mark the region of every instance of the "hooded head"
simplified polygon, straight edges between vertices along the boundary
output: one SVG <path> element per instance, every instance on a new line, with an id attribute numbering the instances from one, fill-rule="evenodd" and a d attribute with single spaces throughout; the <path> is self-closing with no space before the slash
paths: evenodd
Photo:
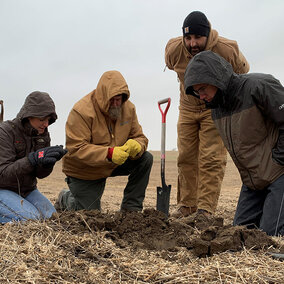
<path id="1" fill-rule="evenodd" d="M 106 71 L 101 77 L 98 83 L 96 90 L 95 96 L 96 100 L 98 103 L 100 108 L 104 113 L 108 113 L 110 107 L 111 101 L 114 97 L 118 95 L 122 95 L 122 101 L 123 103 L 130 98 L 130 94 L 127 83 L 121 73 L 117 71 Z"/>
<path id="2" fill-rule="evenodd" d="M 35 117 L 39 118 L 50 117 L 49 121 L 49 125 L 55 122 L 57 118 L 57 115 L 55 111 L 55 104 L 47 92 L 34 91 L 26 97 L 24 104 L 17 115 L 17 117 L 22 123 L 31 117 Z"/>
<path id="3" fill-rule="evenodd" d="M 226 91 L 227 88 L 232 75 L 234 74 L 231 64 L 222 57 L 215 53 L 211 51 L 203 51 L 194 56 L 189 62 L 186 69 L 184 82 L 185 90 L 186 94 L 195 96 L 199 98 L 193 88 L 194 85 L 205 84 L 217 87 L 218 89 L 217 96 L 219 96 Z"/>

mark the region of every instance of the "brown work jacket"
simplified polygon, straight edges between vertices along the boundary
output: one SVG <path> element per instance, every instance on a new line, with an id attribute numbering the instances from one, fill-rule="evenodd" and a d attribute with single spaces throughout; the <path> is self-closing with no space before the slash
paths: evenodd
<path id="1" fill-rule="evenodd" d="M 134 139 L 141 145 L 142 149 L 137 158 L 139 158 L 145 151 L 148 144 L 148 140 L 143 133 L 142 128 L 138 121 L 136 113 L 135 106 L 129 100 L 130 93 L 126 82 L 122 75 L 117 71 L 108 71 L 103 74 L 98 84 L 96 89 L 84 97 L 76 103 L 69 114 L 66 124 L 66 145 L 68 152 L 63 159 L 63 172 L 68 176 L 86 180 L 94 180 L 109 177 L 117 165 L 107 159 L 108 151 L 108 147 L 121 146 L 129 139 Z M 121 118 L 113 121 L 109 118 L 108 111 L 110 104 L 110 99 L 119 94 L 124 94 L 124 100 L 122 104 L 122 111 Z"/>

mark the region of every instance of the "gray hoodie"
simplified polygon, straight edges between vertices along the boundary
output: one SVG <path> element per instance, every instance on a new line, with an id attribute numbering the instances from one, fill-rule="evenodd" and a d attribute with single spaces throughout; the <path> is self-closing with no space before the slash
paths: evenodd
<path id="1" fill-rule="evenodd" d="M 212 109 L 212 117 L 215 124 L 225 145 L 240 173 L 243 183 L 248 187 L 252 189 L 263 189 L 284 174 L 284 155 L 282 164 L 277 161 L 272 157 L 272 153 L 276 148 L 278 152 L 284 153 L 283 143 L 284 133 L 284 89 L 280 82 L 271 75 L 256 73 L 239 75 L 233 72 L 232 67 L 227 61 L 215 53 L 207 50 L 196 55 L 188 64 L 185 75 L 185 90 L 187 94 L 194 95 L 193 90 L 194 85 L 203 83 L 216 86 L 218 90 L 212 102 L 207 105 Z"/>

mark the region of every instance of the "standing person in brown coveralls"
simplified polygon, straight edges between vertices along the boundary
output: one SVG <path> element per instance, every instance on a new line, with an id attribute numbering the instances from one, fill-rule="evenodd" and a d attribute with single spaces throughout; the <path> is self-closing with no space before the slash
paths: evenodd
<path id="1" fill-rule="evenodd" d="M 228 61 L 233 67 L 234 72 L 240 74 L 249 72 L 249 65 L 245 58 L 239 49 L 236 41 L 230 40 L 219 36 L 217 31 L 212 29 L 207 17 L 202 12 L 194 11 L 185 18 L 182 29 L 184 35 L 176 38 L 170 39 L 166 46 L 165 53 L 165 59 L 167 67 L 176 72 L 180 83 L 180 96 L 179 117 L 177 126 L 178 138 L 178 148 L 179 154 L 177 163 L 178 167 L 177 210 L 171 215 L 174 217 L 185 217 L 197 211 L 206 215 L 214 213 L 217 205 L 226 164 L 226 151 L 222 141 L 215 127 L 211 118 L 211 110 L 206 108 L 206 103 L 192 96 L 187 96 L 184 91 L 184 76 L 187 64 L 195 55 L 204 50 L 210 50 L 220 55 Z"/>

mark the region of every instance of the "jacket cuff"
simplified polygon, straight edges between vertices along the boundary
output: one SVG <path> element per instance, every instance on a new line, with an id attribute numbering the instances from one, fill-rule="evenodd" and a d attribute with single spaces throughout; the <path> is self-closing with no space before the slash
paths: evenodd
<path id="1" fill-rule="evenodd" d="M 114 148 L 112 147 L 113 148 L 108 148 L 108 153 L 107 158 L 108 160 L 112 160 L 112 157 Z"/>

